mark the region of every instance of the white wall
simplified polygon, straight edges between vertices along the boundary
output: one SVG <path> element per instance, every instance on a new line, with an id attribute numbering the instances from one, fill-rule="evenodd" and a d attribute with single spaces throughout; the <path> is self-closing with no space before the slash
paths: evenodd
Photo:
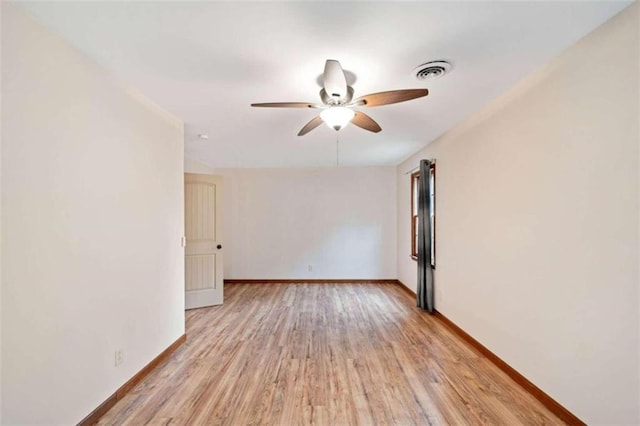
<path id="1" fill-rule="evenodd" d="M 179 244 L 183 229 L 183 124 L 120 86 L 96 66 L 55 35 L 4 2 L 2 22 L 2 229 L 2 424 L 76 424 L 184 332 L 183 251 Z M 114 367 L 114 350 L 124 348 L 124 364 Z"/>
<path id="2" fill-rule="evenodd" d="M 639 93 L 638 16 L 636 3 L 468 120 L 398 167 L 398 278 L 414 290 L 416 283 L 416 263 L 410 260 L 409 177 L 403 173 L 415 167 L 421 158 L 437 158 L 437 235 L 436 308 L 583 420 L 591 424 L 638 424 L 640 397 L 638 287 L 638 149 Z"/>
<path id="3" fill-rule="evenodd" d="M 185 167 L 188 172 L 220 174 L 224 176 L 224 235 L 225 279 L 293 279 L 297 278 L 318 279 L 394 279 L 396 275 L 396 198 L 395 167 L 300 169 L 212 169 L 192 161 L 187 161 Z M 312 271 L 308 271 L 308 265 L 312 265 Z"/>

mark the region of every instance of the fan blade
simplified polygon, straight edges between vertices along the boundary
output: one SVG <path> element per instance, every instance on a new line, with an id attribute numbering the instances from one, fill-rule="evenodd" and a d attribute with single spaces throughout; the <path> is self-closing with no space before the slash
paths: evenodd
<path id="1" fill-rule="evenodd" d="M 298 136 L 302 136 L 308 133 L 323 123 L 323 120 L 319 117 L 321 116 L 316 116 L 310 121 L 299 131 Z"/>
<path id="2" fill-rule="evenodd" d="M 342 68 L 339 62 L 335 60 L 326 60 L 323 78 L 324 88 L 329 97 L 334 97 L 343 98 L 347 93 L 347 87 L 346 78 Z"/>
<path id="3" fill-rule="evenodd" d="M 378 106 L 402 102 L 426 96 L 429 94 L 428 89 L 410 89 L 408 90 L 398 90 L 374 93 L 363 96 L 352 102 L 352 104 L 359 104 L 368 107 Z"/>
<path id="4" fill-rule="evenodd" d="M 317 106 L 313 104 L 309 103 L 301 102 L 276 102 L 274 103 L 252 103 L 251 106 L 254 107 L 269 107 L 290 108 L 317 108 Z"/>
<path id="5" fill-rule="evenodd" d="M 356 111 L 354 117 L 351 121 L 351 123 L 366 130 L 376 133 L 380 132 L 382 130 L 378 123 L 370 117 L 362 112 Z"/>

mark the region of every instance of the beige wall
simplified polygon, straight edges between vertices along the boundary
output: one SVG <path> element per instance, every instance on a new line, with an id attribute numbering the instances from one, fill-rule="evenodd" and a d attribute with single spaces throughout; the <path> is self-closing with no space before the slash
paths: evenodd
<path id="1" fill-rule="evenodd" d="M 415 167 L 421 158 L 437 158 L 437 233 L 436 308 L 571 411 L 590 424 L 637 424 L 640 420 L 639 318 L 638 271 L 639 130 L 638 13 L 638 4 L 618 15 L 501 97 L 398 167 L 398 277 L 413 290 L 416 284 L 416 264 L 410 258 L 410 180 L 404 172 Z"/>
<path id="2" fill-rule="evenodd" d="M 280 278 L 335 279 L 393 279 L 397 276 L 396 265 L 396 198 L 395 167 L 348 167 L 313 169 L 213 169 L 193 161 L 186 161 L 185 169 L 190 172 L 219 174 L 224 176 L 224 274 L 226 279 L 276 279 Z"/>
<path id="3" fill-rule="evenodd" d="M 2 403 L 2 361 L 2 316 L 0 312 L 0 424 L 2 421 L 3 416 Z M 0 119 L 0 190 L 2 186 L 2 119 Z M 2 305 L 2 266 L 1 243 L 0 246 L 0 308 Z M 2 241 L 2 198 L 0 192 L 0 241 Z M 0 118 L 2 116 L 2 80 L 0 77 Z M 0 2 L 0 35 L 2 32 L 2 16 L 3 6 Z M 2 69 L 2 56 L 0 53 L 0 72 Z"/>
<path id="4" fill-rule="evenodd" d="M 636 35 L 638 42 L 636 47 L 637 51 L 637 69 L 638 81 L 640 81 L 640 8 L 636 1 L 635 9 L 637 28 L 636 27 L 637 35 Z M 638 257 L 637 263 L 638 275 L 637 281 L 638 285 L 638 299 L 637 304 L 639 311 L 640 309 L 640 214 L 638 214 L 638 249 L 637 253 Z M 638 154 L 638 163 L 640 166 L 640 124 L 638 127 L 638 133 L 637 142 L 638 146 L 637 150 Z M 640 312 L 638 314 L 638 345 L 640 348 Z M 638 171 L 638 200 L 640 200 L 640 173 Z M 637 84 L 639 85 L 638 92 L 638 109 L 640 115 L 640 83 Z M 637 404 L 638 413 L 637 415 L 640 423 L 640 403 Z M 638 351 L 638 364 L 640 367 L 640 349 Z M 639 373 L 639 382 L 640 380 L 640 371 Z M 640 201 L 639 202 L 639 210 L 640 208 Z"/>
<path id="5" fill-rule="evenodd" d="M 184 332 L 184 289 L 183 250 L 179 244 L 183 229 L 183 124 L 121 86 L 59 38 L 11 6 L 3 2 L 2 31 L 2 230 L 2 424 L 76 424 Z M 124 364 L 114 367 L 114 350 L 124 349 Z"/>

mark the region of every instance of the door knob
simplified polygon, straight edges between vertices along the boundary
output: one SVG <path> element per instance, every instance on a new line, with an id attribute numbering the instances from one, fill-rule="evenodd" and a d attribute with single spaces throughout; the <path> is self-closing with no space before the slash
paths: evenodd
<path id="1" fill-rule="evenodd" d="M 217 246 L 217 249 L 221 249 L 222 247 L 221 243 L 220 245 L 219 243 Z"/>

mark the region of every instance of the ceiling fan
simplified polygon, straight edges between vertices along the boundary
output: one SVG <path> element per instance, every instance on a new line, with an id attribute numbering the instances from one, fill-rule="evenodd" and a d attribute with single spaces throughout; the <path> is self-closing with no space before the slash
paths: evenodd
<path id="1" fill-rule="evenodd" d="M 324 122 L 330 127 L 338 131 L 350 123 L 369 131 L 376 133 L 383 129 L 370 117 L 364 113 L 353 109 L 357 107 L 372 107 L 402 102 L 426 96 L 428 95 L 428 89 L 415 89 L 387 91 L 370 94 L 353 99 L 354 91 L 347 83 L 343 69 L 337 60 L 326 60 L 323 76 L 323 87 L 320 91 L 320 96 L 322 103 L 292 102 L 258 103 L 251 104 L 252 107 L 308 108 L 323 109 L 321 113 L 310 121 L 299 131 L 298 136 L 303 136 Z"/>

